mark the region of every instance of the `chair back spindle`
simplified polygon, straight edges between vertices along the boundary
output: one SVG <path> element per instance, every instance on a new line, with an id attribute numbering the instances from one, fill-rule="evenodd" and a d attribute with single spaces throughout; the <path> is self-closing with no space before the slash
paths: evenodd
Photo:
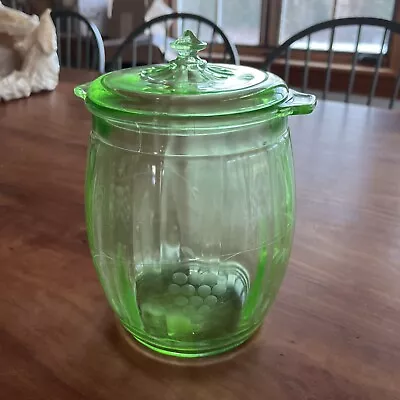
<path id="1" fill-rule="evenodd" d="M 305 54 L 303 76 L 301 83 L 301 87 L 303 91 L 309 90 L 310 82 L 310 62 L 313 58 L 312 53 L 317 50 L 312 47 L 312 35 L 329 29 L 329 40 L 326 55 L 325 84 L 322 93 L 322 98 L 326 99 L 327 95 L 331 90 L 333 63 L 334 57 L 338 50 L 335 44 L 338 29 L 344 27 L 354 27 L 356 35 L 354 50 L 351 60 L 349 76 L 347 87 L 344 94 L 344 101 L 349 102 L 354 91 L 355 83 L 360 60 L 364 53 L 361 49 L 361 42 L 362 34 L 366 27 L 382 28 L 382 38 L 378 52 L 371 55 L 375 61 L 373 70 L 371 72 L 371 83 L 366 98 L 366 104 L 370 107 L 377 91 L 380 74 L 387 52 L 388 45 L 390 37 L 395 34 L 400 35 L 400 23 L 377 18 L 363 17 L 353 17 L 330 20 L 314 25 L 294 35 L 270 53 L 265 64 L 265 68 L 269 70 L 275 60 L 279 58 L 283 55 L 285 60 L 284 71 L 284 80 L 289 83 L 290 76 L 291 50 L 296 43 L 305 40 Z M 393 108 L 399 95 L 400 85 L 400 69 L 394 79 L 393 90 L 389 99 L 389 108 Z"/>
<path id="2" fill-rule="evenodd" d="M 60 61 L 60 65 L 69 68 L 81 68 L 98 70 L 100 73 L 104 73 L 105 67 L 105 55 L 104 44 L 100 33 L 95 24 L 94 24 L 78 13 L 70 10 L 54 10 L 51 15 L 56 29 L 57 36 L 58 56 Z"/>

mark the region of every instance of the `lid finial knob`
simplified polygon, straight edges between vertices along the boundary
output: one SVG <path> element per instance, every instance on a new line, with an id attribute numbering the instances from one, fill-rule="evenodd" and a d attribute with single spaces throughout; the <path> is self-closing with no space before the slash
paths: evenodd
<path id="1" fill-rule="evenodd" d="M 198 52 L 203 50 L 207 47 L 207 43 L 200 40 L 189 30 L 186 30 L 182 36 L 171 43 L 171 47 L 177 52 L 179 57 L 184 57 L 182 58 L 191 57 L 196 57 Z"/>
<path id="2" fill-rule="evenodd" d="M 164 65 L 156 65 L 152 67 L 144 69 L 140 74 L 141 79 L 147 81 L 153 85 L 157 84 L 166 91 L 172 91 L 175 93 L 195 93 L 208 87 L 212 88 L 223 81 L 234 75 L 234 72 L 225 67 L 211 64 L 199 57 L 197 53 L 207 47 L 207 43 L 199 40 L 190 30 L 186 30 L 182 36 L 174 41 L 171 46 L 178 54 L 177 58 Z"/>

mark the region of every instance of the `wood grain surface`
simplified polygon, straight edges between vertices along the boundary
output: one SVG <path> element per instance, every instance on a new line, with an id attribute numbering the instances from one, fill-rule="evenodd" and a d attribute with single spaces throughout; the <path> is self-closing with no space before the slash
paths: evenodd
<path id="1" fill-rule="evenodd" d="M 92 76 L 76 71 L 74 75 L 66 73 L 56 91 L 0 105 L 0 399 L 91 400 L 119 399 L 124 400 L 210 400 L 214 399 L 233 400 L 323 400 L 327 399 L 376 400 L 400 399 L 400 112 L 322 101 L 313 115 L 291 119 L 297 177 L 297 225 L 293 252 L 288 272 L 275 304 L 258 336 L 233 358 L 205 366 L 175 366 L 156 361 L 130 349 L 121 339 L 91 262 L 85 232 L 83 194 L 86 148 L 91 119 L 81 102 L 73 96 L 73 84 L 88 81 Z"/>

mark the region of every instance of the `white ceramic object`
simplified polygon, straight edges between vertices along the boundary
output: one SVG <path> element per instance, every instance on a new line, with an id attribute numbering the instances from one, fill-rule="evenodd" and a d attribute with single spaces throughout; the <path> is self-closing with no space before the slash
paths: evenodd
<path id="1" fill-rule="evenodd" d="M 0 1 L 0 100 L 6 101 L 30 96 L 30 94 L 45 90 L 54 90 L 58 83 L 60 66 L 57 54 L 57 42 L 56 31 L 48 8 L 41 16 L 39 20 L 38 16 L 30 16 L 22 12 L 3 6 Z"/>
<path id="2" fill-rule="evenodd" d="M 166 61 L 169 61 L 177 57 L 177 55 L 175 51 L 171 49 L 170 45 L 174 39 L 168 37 L 166 42 L 165 39 L 165 24 L 155 24 L 145 32 L 152 35 L 152 40 L 154 45 L 158 47 L 165 56 Z M 146 13 L 144 18 L 146 22 L 163 15 L 171 14 L 175 11 L 172 8 L 165 4 L 164 0 L 154 0 L 149 8 Z M 173 23 L 173 20 L 169 20 L 166 25 L 169 29 Z"/>
<path id="3" fill-rule="evenodd" d="M 108 8 L 109 4 L 109 0 L 75 0 L 75 8 L 78 13 L 82 15 L 86 18 L 91 22 L 95 24 L 99 30 L 103 35 L 106 33 Z M 86 25 L 80 24 L 81 34 L 84 36 L 88 35 L 88 30 Z"/>

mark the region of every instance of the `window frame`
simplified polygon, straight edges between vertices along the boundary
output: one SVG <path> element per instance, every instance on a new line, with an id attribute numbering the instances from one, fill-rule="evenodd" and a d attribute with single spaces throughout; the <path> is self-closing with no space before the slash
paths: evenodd
<path id="1" fill-rule="evenodd" d="M 270 51 L 279 45 L 280 24 L 283 0 L 262 0 L 260 39 L 260 44 L 255 46 L 236 44 L 242 64 L 253 66 L 258 68 L 263 67 Z M 390 96 L 391 85 L 394 85 L 395 78 L 400 71 L 400 35 L 394 35 L 390 40 L 387 54 L 383 57 L 376 95 L 381 96 Z M 335 52 L 332 67 L 332 91 L 341 90 L 341 85 L 336 83 L 349 76 L 354 52 Z M 372 62 L 373 58 L 365 61 L 359 60 L 357 67 L 357 73 L 360 77 L 360 85 L 355 85 L 354 94 L 368 94 L 370 81 L 375 71 L 375 66 Z M 320 77 L 326 68 L 327 51 L 312 50 L 310 54 L 310 74 L 316 74 L 316 82 L 322 84 L 315 89 L 323 89 L 323 84 Z M 291 52 L 290 67 L 295 71 L 288 83 L 295 86 L 301 86 L 300 78 L 304 67 L 306 50 L 294 49 Z M 284 60 L 278 60 L 273 66 L 273 71 L 283 76 L 284 66 Z M 393 20 L 400 23 L 400 0 L 395 0 Z M 217 60 L 223 47 L 216 44 L 214 48 L 215 58 Z M 177 0 L 167 0 L 168 4 L 175 9 Z M 331 12 L 335 13 L 335 6 Z"/>

